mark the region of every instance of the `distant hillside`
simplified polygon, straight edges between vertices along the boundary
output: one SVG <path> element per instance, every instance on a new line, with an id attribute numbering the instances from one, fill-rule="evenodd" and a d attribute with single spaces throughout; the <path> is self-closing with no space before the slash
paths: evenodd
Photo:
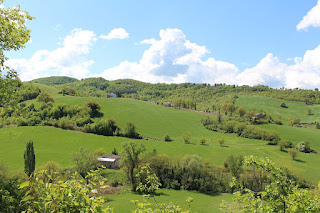
<path id="1" fill-rule="evenodd" d="M 130 79 L 124 79 L 112 81 L 105 80 L 104 78 L 90 78 L 79 80 L 67 77 L 50 77 L 48 78 L 37 79 L 32 81 L 48 85 L 54 85 L 61 93 L 65 94 L 70 89 L 72 95 L 86 97 L 107 97 L 108 93 L 115 93 L 119 97 L 131 98 L 146 101 L 155 101 L 159 104 L 166 102 L 172 102 L 176 107 L 203 110 L 209 109 L 207 110 L 217 111 L 226 103 L 230 103 L 234 104 L 236 99 L 241 95 L 256 96 L 262 96 L 283 99 L 283 100 L 304 102 L 306 104 L 320 104 L 320 93 L 318 89 L 312 90 L 296 89 L 276 89 L 261 85 L 255 86 L 241 86 L 220 84 L 194 83 L 168 84 L 161 83 L 153 84 Z"/>
<path id="2" fill-rule="evenodd" d="M 51 86 L 55 85 L 59 85 L 63 84 L 76 82 L 80 80 L 73 78 L 65 76 L 50 76 L 52 77 L 47 77 L 43 78 L 35 79 L 30 82 L 34 83 L 38 83 L 47 85 Z"/>

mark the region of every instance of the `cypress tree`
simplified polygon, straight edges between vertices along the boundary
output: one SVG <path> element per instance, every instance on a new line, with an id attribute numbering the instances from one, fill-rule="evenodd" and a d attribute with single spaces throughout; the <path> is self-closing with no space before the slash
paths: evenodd
<path id="1" fill-rule="evenodd" d="M 34 152 L 33 141 L 28 141 L 26 145 L 26 149 L 24 153 L 24 159 L 25 167 L 24 169 L 26 174 L 29 176 L 34 172 L 35 168 L 35 156 Z"/>

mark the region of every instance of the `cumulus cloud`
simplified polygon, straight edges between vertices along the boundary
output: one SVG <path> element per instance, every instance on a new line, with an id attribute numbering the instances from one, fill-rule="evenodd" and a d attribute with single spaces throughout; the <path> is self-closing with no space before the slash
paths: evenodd
<path id="1" fill-rule="evenodd" d="M 320 25 L 320 0 L 318 0 L 318 1 L 317 5 L 310 10 L 307 14 L 307 15 L 303 17 L 303 18 L 296 27 L 298 31 L 299 30 L 305 30 L 311 26 L 315 27 L 319 27 Z"/>
<path id="2" fill-rule="evenodd" d="M 129 34 L 125 29 L 121 28 L 116 28 L 112 30 L 107 34 L 109 35 L 101 35 L 100 38 L 108 40 L 115 39 L 124 39 L 129 37 Z"/>
<path id="3" fill-rule="evenodd" d="M 291 64 L 284 63 L 271 53 L 267 54 L 256 66 L 240 71 L 234 64 L 227 62 L 218 60 L 211 57 L 205 60 L 202 58 L 210 52 L 205 46 L 201 46 L 188 40 L 183 32 L 178 29 L 162 29 L 159 34 L 160 39 L 146 39 L 140 42 L 140 44 L 146 44 L 150 46 L 143 54 L 139 62 L 135 62 L 123 61 L 117 66 L 105 70 L 100 76 L 110 80 L 129 78 L 147 82 L 155 83 L 159 82 L 172 83 L 192 82 L 199 83 L 223 83 L 241 85 L 248 85 L 252 86 L 261 84 L 270 86 L 276 88 L 284 87 L 291 88 L 311 88 L 320 87 L 320 45 L 316 48 L 312 50 L 308 50 L 303 57 L 296 57 L 290 60 Z"/>
<path id="4" fill-rule="evenodd" d="M 87 76 L 90 72 L 89 68 L 94 62 L 93 60 L 89 60 L 84 56 L 89 53 L 89 49 L 96 40 L 96 37 L 93 31 L 78 29 L 73 29 L 70 34 L 65 37 L 60 47 L 52 51 L 46 50 L 39 50 L 35 52 L 31 58 L 27 59 L 18 59 L 10 58 L 7 62 L 8 66 L 14 69 L 18 72 L 20 78 L 25 81 L 41 77 L 49 76 L 54 75 L 64 75 L 78 78 L 82 78 Z"/>
<path id="5" fill-rule="evenodd" d="M 242 85 L 252 85 L 250 86 L 261 84 L 270 86 L 276 88 L 284 87 L 289 88 L 304 88 L 313 89 L 320 86 L 320 45 L 312 50 L 307 50 L 303 58 L 298 57 L 294 58 L 294 64 L 290 65 L 283 63 L 281 63 L 279 59 L 270 53 L 258 63 L 255 67 L 247 69 L 240 73 L 236 75 L 236 80 L 237 84 Z"/>
<path id="6" fill-rule="evenodd" d="M 117 66 L 106 70 L 102 74 L 102 76 L 108 79 L 112 80 L 124 78 L 128 78 L 155 83 L 159 82 L 174 83 L 190 82 L 205 83 L 213 83 L 220 82 L 233 83 L 234 75 L 238 72 L 238 68 L 231 64 L 226 62 L 218 61 L 212 58 L 208 58 L 206 61 L 202 60 L 202 57 L 209 52 L 206 47 L 190 42 L 182 31 L 178 29 L 162 29 L 159 34 L 160 40 L 153 39 L 146 39 L 140 42 L 142 44 L 149 44 L 150 46 L 143 54 L 139 62 L 134 62 L 124 61 Z"/>

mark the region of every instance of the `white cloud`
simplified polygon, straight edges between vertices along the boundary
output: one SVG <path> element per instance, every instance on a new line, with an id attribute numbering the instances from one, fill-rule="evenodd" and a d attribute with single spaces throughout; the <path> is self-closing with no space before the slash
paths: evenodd
<path id="1" fill-rule="evenodd" d="M 315 27 L 319 27 L 320 25 L 320 0 L 318 0 L 318 1 L 317 5 L 310 10 L 307 14 L 307 15 L 303 17 L 303 18 L 296 27 L 298 31 L 299 30 L 305 30 L 311 26 Z"/>
<path id="2" fill-rule="evenodd" d="M 289 88 L 311 88 L 320 87 L 320 45 L 316 48 L 312 50 L 308 50 L 303 57 L 296 57 L 290 60 L 292 65 L 284 63 L 271 53 L 267 54 L 255 67 L 248 68 L 241 72 L 235 65 L 227 62 L 217 60 L 211 57 L 205 60 L 202 58 L 210 52 L 205 46 L 201 46 L 188 40 L 182 31 L 178 29 L 166 29 L 159 32 L 160 40 L 152 39 L 146 39 L 140 42 L 140 44 L 150 44 L 150 46 L 143 54 L 139 62 L 133 62 L 125 61 L 116 66 L 106 70 L 100 75 L 109 80 L 129 78 L 147 82 L 155 83 L 159 82 L 172 83 L 193 82 L 198 83 L 223 83 L 241 85 L 257 85 L 259 84 L 268 85 L 275 88 L 279 88 L 283 86 Z"/>
<path id="3" fill-rule="evenodd" d="M 278 58 L 274 56 L 270 53 L 258 63 L 255 67 L 247 69 L 237 75 L 237 84 L 242 85 L 251 85 L 251 86 L 260 84 L 267 85 L 273 87 L 278 88 L 283 86 L 287 88 L 304 88 L 313 89 L 320 86 L 320 45 L 312 50 L 307 50 L 303 58 L 297 57 L 294 58 L 294 64 L 290 65 L 280 62 Z"/>
<path id="4" fill-rule="evenodd" d="M 93 31 L 78 29 L 73 29 L 70 34 L 66 36 L 61 44 L 62 47 L 60 47 L 52 51 L 46 50 L 39 50 L 35 52 L 31 58 L 27 59 L 18 59 L 10 58 L 7 62 L 8 66 L 14 69 L 18 72 L 20 78 L 24 81 L 30 80 L 35 78 L 44 77 L 50 75 L 65 75 L 73 77 L 80 78 L 87 77 L 90 72 L 89 68 L 94 62 L 93 60 L 89 60 L 84 57 L 89 53 L 89 49 L 96 40 L 96 37 Z"/>
<path id="5" fill-rule="evenodd" d="M 138 63 L 125 61 L 121 63 L 117 66 L 106 70 L 102 73 L 102 77 L 112 80 L 124 78 L 132 78 L 138 80 L 155 83 L 158 82 L 174 83 L 191 82 L 204 82 L 213 83 L 225 81 L 232 84 L 232 78 L 238 70 L 235 66 L 229 63 L 220 61 L 210 58 L 205 61 L 201 59 L 205 54 L 209 53 L 206 47 L 198 45 L 189 41 L 181 30 L 177 29 L 166 29 L 159 32 L 160 40 L 153 39 L 146 39 L 140 42 L 142 44 L 150 44 L 151 46 L 144 52 L 142 57 Z"/>
<path id="6" fill-rule="evenodd" d="M 101 35 L 100 38 L 109 40 L 114 39 L 124 39 L 129 37 L 129 34 L 125 29 L 121 28 L 116 28 L 112 30 L 107 34 L 109 35 Z"/>

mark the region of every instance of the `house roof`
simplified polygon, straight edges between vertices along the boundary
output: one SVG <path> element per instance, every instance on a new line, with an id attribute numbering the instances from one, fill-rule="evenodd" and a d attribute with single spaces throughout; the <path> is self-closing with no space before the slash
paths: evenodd
<path id="1" fill-rule="evenodd" d="M 108 158 L 100 158 L 99 156 L 98 161 L 103 162 L 112 162 L 116 161 L 116 159 Z"/>
<path id="2" fill-rule="evenodd" d="M 111 154 L 104 154 L 106 155 L 99 156 L 98 159 L 101 158 L 118 159 L 119 159 L 122 157 L 117 155 Z"/>

